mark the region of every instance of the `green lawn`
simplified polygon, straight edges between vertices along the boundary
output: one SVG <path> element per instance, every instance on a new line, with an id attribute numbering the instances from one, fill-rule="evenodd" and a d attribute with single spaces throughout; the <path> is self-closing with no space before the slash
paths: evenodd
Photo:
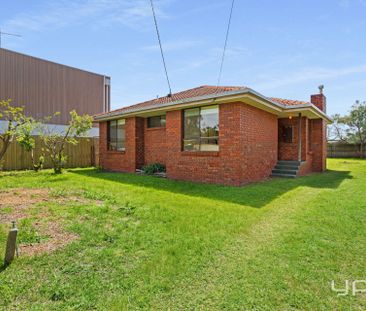
<path id="1" fill-rule="evenodd" d="M 20 242 L 46 243 L 50 238 L 37 231 L 36 223 L 51 224 L 57 223 L 78 238 L 66 246 L 55 251 L 34 256 L 21 256 L 0 273 L 0 308 L 12 310 L 206 310 L 366 310 L 366 293 L 339 297 L 331 289 L 330 282 L 335 279 L 337 287 L 341 287 L 345 280 L 366 280 L 366 160 L 328 160 L 329 172 L 295 179 L 277 179 L 238 188 L 180 182 L 128 174 L 102 173 L 92 169 L 74 169 L 57 176 L 46 170 L 37 174 L 32 172 L 2 173 L 0 177 L 0 190 L 19 188 L 50 188 L 50 199 L 36 203 L 24 210 L 25 217 L 18 222 Z M 0 256 L 4 252 L 6 233 L 9 226 L 2 224 L 0 228 Z M 12 208 L 3 207 L 0 216 L 12 212 Z"/>

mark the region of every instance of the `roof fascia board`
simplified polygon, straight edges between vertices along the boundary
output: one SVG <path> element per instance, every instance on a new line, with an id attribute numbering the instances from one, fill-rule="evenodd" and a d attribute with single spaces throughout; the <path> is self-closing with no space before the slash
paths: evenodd
<path id="1" fill-rule="evenodd" d="M 320 118 L 325 119 L 328 123 L 332 123 L 333 121 L 332 119 L 317 107 L 312 104 L 308 104 L 306 105 L 299 105 L 291 107 L 288 107 L 288 109 L 285 109 L 284 112 L 299 112 L 306 110 L 310 111 L 316 115 Z"/>

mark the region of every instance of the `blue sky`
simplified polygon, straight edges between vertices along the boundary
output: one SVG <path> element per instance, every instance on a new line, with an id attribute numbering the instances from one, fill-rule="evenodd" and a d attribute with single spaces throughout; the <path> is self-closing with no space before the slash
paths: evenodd
<path id="1" fill-rule="evenodd" d="M 236 0 L 221 85 L 243 85 L 248 86 L 265 95 L 270 96 L 309 101 L 310 94 L 316 93 L 318 84 L 325 84 L 325 93 L 328 99 L 328 113 L 346 113 L 356 99 L 366 100 L 366 0 L 291 0 L 258 0 L 254 1 Z M 148 0 L 18 0 L 14 1 L 2 1 L 0 15 L 0 26 L 3 31 L 23 34 L 22 38 L 3 38 L 3 47 L 61 63 L 112 76 L 112 108 L 117 108 L 164 95 L 168 92 L 158 47 L 151 11 Z M 217 78 L 231 0 L 155 0 L 160 30 L 173 92 L 201 85 L 216 85 Z"/>

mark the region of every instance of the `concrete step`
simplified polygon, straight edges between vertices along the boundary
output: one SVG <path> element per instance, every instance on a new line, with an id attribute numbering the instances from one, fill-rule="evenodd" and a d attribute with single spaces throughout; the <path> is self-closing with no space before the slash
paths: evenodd
<path id="1" fill-rule="evenodd" d="M 299 166 L 291 165 L 281 165 L 277 164 L 274 168 L 274 169 L 283 170 L 298 170 L 299 168 Z"/>
<path id="2" fill-rule="evenodd" d="M 302 163 L 299 161 L 291 161 L 279 160 L 277 163 L 277 164 L 282 165 L 294 165 L 298 166 Z"/>
<path id="3" fill-rule="evenodd" d="M 295 175 L 296 177 L 298 170 L 296 169 L 297 170 L 283 169 L 276 169 L 276 168 L 272 170 L 272 174 L 275 173 L 282 174 L 286 174 Z"/>
<path id="4" fill-rule="evenodd" d="M 271 176 L 274 177 L 294 178 L 296 178 L 300 167 L 301 163 L 300 161 L 291 161 L 279 160 L 273 170 Z"/>
<path id="5" fill-rule="evenodd" d="M 272 173 L 271 176 L 274 177 L 290 178 L 296 178 L 296 175 L 288 174 L 276 173 Z"/>

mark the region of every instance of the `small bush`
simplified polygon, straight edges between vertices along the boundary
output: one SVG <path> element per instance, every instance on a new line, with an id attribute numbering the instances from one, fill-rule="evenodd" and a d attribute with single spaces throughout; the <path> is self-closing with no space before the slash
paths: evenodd
<path id="1" fill-rule="evenodd" d="M 152 175 L 156 173 L 163 172 L 167 171 L 166 170 L 165 165 L 164 165 L 160 163 L 153 163 L 148 165 L 147 165 L 142 168 L 142 170 L 145 174 Z"/>

